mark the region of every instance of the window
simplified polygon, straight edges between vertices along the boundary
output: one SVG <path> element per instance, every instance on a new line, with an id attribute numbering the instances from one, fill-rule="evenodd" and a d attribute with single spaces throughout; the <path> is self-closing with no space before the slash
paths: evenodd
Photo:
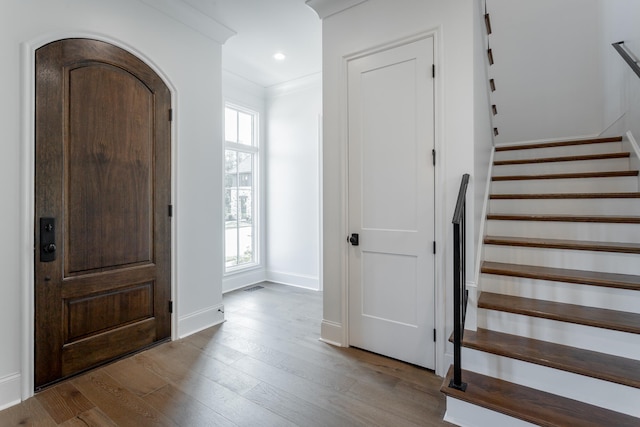
<path id="1" fill-rule="evenodd" d="M 225 261 L 225 272 L 229 272 L 252 266 L 259 262 L 256 248 L 258 247 L 258 228 L 256 223 L 258 174 L 257 169 L 259 151 L 257 137 L 257 113 L 233 106 L 227 105 L 225 109 L 225 163 L 224 167 L 225 175 L 224 183 Z"/>

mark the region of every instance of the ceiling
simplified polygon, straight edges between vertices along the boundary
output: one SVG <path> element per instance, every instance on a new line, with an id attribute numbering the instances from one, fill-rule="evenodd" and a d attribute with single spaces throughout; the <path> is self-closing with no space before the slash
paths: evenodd
<path id="1" fill-rule="evenodd" d="M 182 0 L 201 12 L 238 33 L 228 39 L 222 49 L 222 65 L 223 69 L 265 87 L 271 86 L 321 72 L 322 67 L 321 52 L 321 21 L 316 12 L 306 5 L 304 0 Z M 286 55 L 286 59 L 278 61 L 272 57 L 277 51 Z"/>

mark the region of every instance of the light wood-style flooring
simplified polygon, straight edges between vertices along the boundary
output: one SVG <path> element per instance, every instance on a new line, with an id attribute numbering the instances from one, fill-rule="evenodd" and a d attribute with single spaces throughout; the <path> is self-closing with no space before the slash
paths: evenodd
<path id="1" fill-rule="evenodd" d="M 445 408 L 444 396 L 438 391 L 442 380 L 430 371 L 353 348 L 338 348 L 318 341 L 323 300 L 321 293 L 263 282 L 263 288 L 253 291 L 240 290 L 224 295 L 226 323 L 177 341 L 166 343 L 57 385 L 16 406 L 0 412 L 0 426 L 252 426 L 337 426 L 436 426 L 451 425 L 442 421 Z"/>

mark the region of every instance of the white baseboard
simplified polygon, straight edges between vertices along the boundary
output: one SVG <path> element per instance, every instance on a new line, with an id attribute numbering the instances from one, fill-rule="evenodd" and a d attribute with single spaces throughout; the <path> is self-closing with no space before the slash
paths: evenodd
<path id="1" fill-rule="evenodd" d="M 500 143 L 495 145 L 496 148 L 500 147 L 509 146 L 517 146 L 530 144 L 545 143 L 553 142 L 570 141 L 586 139 L 598 138 L 600 134 L 589 134 L 587 135 L 574 136 L 570 137 L 554 138 L 541 139 L 535 140 L 517 141 L 506 143 Z"/>
<path id="2" fill-rule="evenodd" d="M 282 272 L 270 271 L 266 271 L 266 280 L 276 283 L 314 290 L 320 290 L 320 284 L 319 277 L 315 276 L 302 275 Z"/>
<path id="3" fill-rule="evenodd" d="M 0 378 L 0 410 L 4 410 L 21 402 L 21 375 L 17 373 Z"/>
<path id="4" fill-rule="evenodd" d="M 266 280 L 266 273 L 263 267 L 250 269 L 228 274 L 223 278 L 222 289 L 223 294 L 229 292 L 239 289 L 262 282 Z"/>
<path id="5" fill-rule="evenodd" d="M 343 325 L 339 323 L 325 320 L 323 318 L 321 325 L 321 336 L 320 341 L 336 346 L 341 347 L 347 347 L 348 345 L 344 339 L 344 334 Z"/>
<path id="6" fill-rule="evenodd" d="M 630 166 L 632 170 L 636 170 L 640 168 L 640 147 L 637 141 L 631 131 L 626 131 L 626 140 L 624 141 L 625 149 L 628 149 L 631 153 Z M 640 191 L 640 175 L 638 178 L 638 191 Z"/>
<path id="7" fill-rule="evenodd" d="M 532 427 L 535 425 L 479 406 L 450 397 L 447 397 L 446 402 L 447 409 L 443 420 L 461 427 Z"/>
<path id="8" fill-rule="evenodd" d="M 215 306 L 211 307 L 183 316 L 178 319 L 178 337 L 182 338 L 219 324 L 224 322 L 224 304 L 220 304 Z"/>

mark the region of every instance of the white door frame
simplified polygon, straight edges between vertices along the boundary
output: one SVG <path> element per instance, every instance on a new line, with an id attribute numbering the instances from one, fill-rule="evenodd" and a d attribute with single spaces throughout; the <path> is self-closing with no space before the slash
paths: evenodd
<path id="1" fill-rule="evenodd" d="M 20 384 L 22 401 L 34 395 L 34 318 L 35 314 L 34 299 L 34 239 L 33 222 L 35 214 L 35 77 L 35 53 L 37 49 L 51 42 L 68 38 L 86 38 L 103 41 L 126 50 L 142 60 L 158 74 L 170 90 L 172 107 L 178 104 L 178 91 L 164 72 L 148 57 L 122 41 L 105 35 L 83 32 L 58 32 L 51 34 L 46 34 L 21 44 L 21 136 L 20 221 L 21 242 L 20 246 L 21 274 L 21 302 L 22 310 L 20 334 L 22 343 L 21 371 L 18 375 Z M 172 203 L 177 205 L 177 146 L 178 114 L 174 114 L 171 130 L 171 181 Z M 177 271 L 176 267 L 177 245 L 176 221 L 174 216 L 171 226 L 171 298 L 174 302 L 174 307 L 178 307 L 177 300 Z M 171 314 L 171 340 L 177 339 L 177 329 L 178 309 Z"/>
<path id="2" fill-rule="evenodd" d="M 349 211 L 348 206 L 349 195 L 348 186 L 349 166 L 348 157 L 348 67 L 350 61 L 382 51 L 390 49 L 429 37 L 433 38 L 434 53 L 434 61 L 436 69 L 436 78 L 434 82 L 434 146 L 436 151 L 435 186 L 434 193 L 435 213 L 435 238 L 437 250 L 435 256 L 435 293 L 434 297 L 435 313 L 435 325 L 437 337 L 435 345 L 435 358 L 436 374 L 444 377 L 448 365 L 446 355 L 446 263 L 446 257 L 444 251 L 448 245 L 444 244 L 448 224 L 445 217 L 446 212 L 444 200 L 444 179 L 443 166 L 445 162 L 445 146 L 442 133 L 443 125 L 443 68 L 443 59 L 440 36 L 440 29 L 437 28 L 379 45 L 347 55 L 342 58 L 340 113 L 341 120 L 340 127 L 343 160 L 342 171 L 343 181 L 341 198 L 343 207 L 342 224 L 345 246 L 342 253 L 343 257 L 342 279 L 341 288 L 342 346 L 349 346 L 349 263 L 347 245 Z"/>

